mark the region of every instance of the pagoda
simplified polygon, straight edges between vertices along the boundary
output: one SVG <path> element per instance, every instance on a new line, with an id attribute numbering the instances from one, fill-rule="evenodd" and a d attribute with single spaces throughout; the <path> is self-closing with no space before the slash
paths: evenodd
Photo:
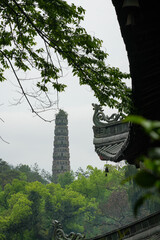
<path id="1" fill-rule="evenodd" d="M 61 110 L 60 110 L 58 114 L 56 115 L 55 124 L 55 130 L 54 135 L 55 133 L 54 140 L 53 159 L 52 172 L 53 182 L 55 182 L 56 183 L 58 179 L 58 175 L 70 171 L 70 164 L 69 157 L 70 159 L 69 148 L 68 127 L 68 123 L 67 114 L 65 111 Z"/>

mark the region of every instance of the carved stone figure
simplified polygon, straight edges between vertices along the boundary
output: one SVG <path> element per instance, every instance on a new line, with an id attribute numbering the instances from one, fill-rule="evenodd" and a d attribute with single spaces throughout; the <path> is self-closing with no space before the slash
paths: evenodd
<path id="1" fill-rule="evenodd" d="M 63 228 L 62 230 L 62 226 L 60 222 L 56 220 L 53 220 L 54 233 L 53 234 L 54 240 L 78 240 L 85 239 L 85 236 L 80 234 L 81 233 L 76 233 L 72 232 L 69 234 L 68 235 L 64 233 Z"/>
<path id="2" fill-rule="evenodd" d="M 106 126 L 110 124 L 112 124 L 118 121 L 122 120 L 123 117 L 119 114 L 113 113 L 115 114 L 112 114 L 109 118 L 109 116 L 104 114 L 103 111 L 105 111 L 101 108 L 103 107 L 97 104 L 92 104 L 93 108 L 95 112 L 94 111 L 93 121 L 95 125 L 95 126 L 100 127 Z"/>

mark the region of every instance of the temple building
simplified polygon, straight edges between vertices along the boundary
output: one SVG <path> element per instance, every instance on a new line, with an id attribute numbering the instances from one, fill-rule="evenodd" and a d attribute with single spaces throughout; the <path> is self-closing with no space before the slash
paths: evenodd
<path id="1" fill-rule="evenodd" d="M 160 101 L 160 27 L 159 1 L 133 0 L 112 0 L 113 5 L 114 5 L 123 40 L 127 51 L 130 68 L 130 73 L 132 81 L 132 97 L 134 109 L 133 114 L 142 116 L 147 119 L 155 121 L 160 121 L 160 115 L 159 111 Z M 140 126 L 131 123 L 129 124 L 123 122 L 119 115 L 114 114 L 110 117 L 104 114 L 101 106 L 93 104 L 94 109 L 93 124 L 94 139 L 93 141 L 96 153 L 97 153 L 101 160 L 109 160 L 114 162 L 118 162 L 124 159 L 130 164 L 134 164 L 139 168 L 139 164 L 136 159 L 141 155 L 145 154 L 147 150 L 153 147 L 159 147 L 160 145 L 159 141 L 153 142 L 143 131 Z M 121 228 L 102 236 L 98 236 L 92 239 L 99 240 L 117 240 L 121 239 L 130 240 L 156 240 L 160 239 L 160 212 L 155 213 Z"/>
<path id="2" fill-rule="evenodd" d="M 65 111 L 61 110 L 60 110 L 58 114 L 56 116 L 55 123 L 54 142 L 53 157 L 52 174 L 53 178 L 53 182 L 57 183 L 58 175 L 69 171 L 70 171 L 70 162 L 69 157 L 70 159 L 69 148 L 68 127 L 68 123 L 67 114 Z"/>
<path id="3" fill-rule="evenodd" d="M 131 114 L 143 116 L 145 119 L 160 121 L 160 115 L 159 111 L 160 101 L 160 31 L 159 24 L 160 26 L 159 1 L 133 0 L 112 0 L 117 16 L 118 21 L 128 56 L 130 68 L 130 72 L 132 83 L 132 97 L 134 110 Z M 108 116 L 104 116 L 101 109 L 94 106 L 95 113 L 94 122 L 94 143 L 96 152 L 102 160 L 107 160 L 109 159 L 114 162 L 118 162 L 124 159 L 130 164 L 138 165 L 136 161 L 137 157 L 146 153 L 147 149 L 157 145 L 151 141 L 149 137 L 144 133 L 140 126 L 132 124 L 128 125 L 124 124 L 121 120 L 115 117 L 110 120 Z M 106 122 L 102 124 L 102 119 Z"/>

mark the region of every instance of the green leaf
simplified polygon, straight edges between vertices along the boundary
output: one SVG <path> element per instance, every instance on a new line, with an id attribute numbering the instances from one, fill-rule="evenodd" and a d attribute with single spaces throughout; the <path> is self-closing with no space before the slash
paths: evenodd
<path id="1" fill-rule="evenodd" d="M 129 116 L 125 118 L 124 122 L 130 122 L 141 125 L 147 120 L 141 116 L 133 115 L 129 115 Z"/>
<path id="2" fill-rule="evenodd" d="M 149 150 L 149 158 L 151 159 L 160 160 L 160 147 L 155 147 L 157 148 L 151 148 L 153 149 Z"/>
<path id="3" fill-rule="evenodd" d="M 155 182 L 156 184 L 157 179 L 153 174 L 145 170 L 140 170 L 136 175 L 134 179 L 135 179 L 136 183 L 140 186 L 144 188 L 150 188 L 154 187 Z"/>

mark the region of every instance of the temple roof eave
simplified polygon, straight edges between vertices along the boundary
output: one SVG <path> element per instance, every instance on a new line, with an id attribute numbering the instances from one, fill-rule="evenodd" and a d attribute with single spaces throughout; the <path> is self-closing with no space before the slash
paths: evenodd
<path id="1" fill-rule="evenodd" d="M 95 143 L 95 150 L 96 152 L 99 156 L 102 161 L 109 161 L 118 162 L 122 160 L 126 160 L 126 156 L 123 153 L 127 147 L 129 142 L 129 135 L 130 134 L 126 133 L 126 138 L 120 141 L 113 142 L 107 143 L 104 142 L 103 145 L 96 145 Z"/>
<path id="2" fill-rule="evenodd" d="M 130 128 L 130 124 L 122 121 L 122 119 L 116 114 L 112 114 L 111 117 L 105 116 L 104 114 L 101 106 L 94 104 L 92 104 L 95 110 L 93 118 L 94 126 L 93 125 L 94 136 L 93 143 L 95 146 L 95 150 L 101 160 L 109 161 L 118 162 L 125 159 L 123 152 L 127 147 L 129 142 L 130 136 L 129 137 Z M 101 124 L 103 119 L 103 124 Z"/>

